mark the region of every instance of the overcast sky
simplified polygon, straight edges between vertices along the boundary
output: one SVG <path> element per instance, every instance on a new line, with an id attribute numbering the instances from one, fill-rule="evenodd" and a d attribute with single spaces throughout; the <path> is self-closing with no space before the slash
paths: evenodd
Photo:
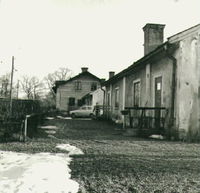
<path id="1" fill-rule="evenodd" d="M 11 56 L 15 55 L 15 66 L 18 70 L 15 74 L 15 81 L 21 75 L 25 74 L 37 76 L 41 78 L 61 67 L 67 67 L 73 71 L 75 75 L 79 73 L 82 66 L 89 67 L 90 72 L 102 78 L 108 78 L 108 71 L 113 71 L 118 72 L 129 66 L 135 61 L 143 56 L 143 34 L 142 27 L 147 23 L 157 23 L 166 24 L 165 31 L 165 39 L 174 34 L 200 23 L 200 0 L 0 0 L 0 74 L 3 74 L 11 69 Z"/>

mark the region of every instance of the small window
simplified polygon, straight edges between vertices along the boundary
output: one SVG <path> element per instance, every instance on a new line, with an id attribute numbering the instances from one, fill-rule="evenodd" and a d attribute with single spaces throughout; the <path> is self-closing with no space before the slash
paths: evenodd
<path id="1" fill-rule="evenodd" d="M 81 90 L 82 88 L 81 81 L 76 81 L 75 84 L 75 90 Z"/>
<path id="2" fill-rule="evenodd" d="M 92 110 L 92 107 L 88 107 L 88 110 Z"/>
<path id="3" fill-rule="evenodd" d="M 117 87 L 115 90 L 115 107 L 118 108 L 119 106 L 119 89 Z"/>
<path id="4" fill-rule="evenodd" d="M 82 100 L 80 98 L 78 101 L 78 106 L 82 106 L 83 104 Z"/>
<path id="5" fill-rule="evenodd" d="M 83 110 L 84 110 L 88 109 L 85 107 L 80 108 Z"/>
<path id="6" fill-rule="evenodd" d="M 74 97 L 70 97 L 69 100 L 69 106 L 74 106 L 75 104 L 75 98 Z"/>
<path id="7" fill-rule="evenodd" d="M 133 85 L 134 99 L 134 105 L 135 107 L 139 107 L 140 105 L 140 82 L 138 81 L 139 82 L 135 82 Z"/>
<path id="8" fill-rule="evenodd" d="M 91 85 L 91 91 L 97 90 L 97 83 L 95 82 L 94 81 Z"/>

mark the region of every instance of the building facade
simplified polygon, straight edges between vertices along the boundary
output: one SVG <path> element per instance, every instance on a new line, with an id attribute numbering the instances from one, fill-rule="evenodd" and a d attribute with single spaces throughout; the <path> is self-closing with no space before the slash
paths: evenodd
<path id="1" fill-rule="evenodd" d="M 144 32 L 144 57 L 135 62 L 126 69 L 108 79 L 104 84 L 106 88 L 105 101 L 106 105 L 110 107 L 109 116 L 114 120 L 124 121 L 124 117 L 120 112 L 127 107 L 145 107 L 150 109 L 151 107 L 162 108 L 166 108 L 167 112 L 165 117 L 166 121 L 165 127 L 170 136 L 176 135 L 181 139 L 190 138 L 188 139 L 200 138 L 200 24 L 193 27 L 168 38 L 164 44 L 163 41 L 163 32 L 165 25 L 157 24 L 148 24 L 143 28 Z"/>
<path id="2" fill-rule="evenodd" d="M 96 90 L 101 87 L 101 79 L 92 74 L 88 71 L 88 68 L 82 68 L 82 72 L 76 76 L 66 81 L 56 81 L 55 85 L 54 90 L 56 94 L 56 108 L 63 111 L 68 111 L 73 110 L 78 108 L 78 107 L 83 105 L 82 97 L 91 92 Z"/>

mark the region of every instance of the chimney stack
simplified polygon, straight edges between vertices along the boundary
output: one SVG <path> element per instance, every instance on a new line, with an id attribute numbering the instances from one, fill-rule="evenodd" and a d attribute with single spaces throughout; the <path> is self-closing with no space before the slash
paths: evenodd
<path id="1" fill-rule="evenodd" d="M 115 72 L 114 71 L 110 71 L 109 74 L 109 79 L 113 77 L 115 74 Z"/>
<path id="2" fill-rule="evenodd" d="M 87 67 L 83 67 L 81 68 L 82 72 L 87 72 L 88 70 L 88 68 Z"/>
<path id="3" fill-rule="evenodd" d="M 159 45 L 163 44 L 164 35 L 163 33 L 165 25 L 161 24 L 148 24 L 150 23 L 146 24 L 143 28 L 144 34 L 144 55 L 148 54 L 149 53 L 159 46 Z"/>

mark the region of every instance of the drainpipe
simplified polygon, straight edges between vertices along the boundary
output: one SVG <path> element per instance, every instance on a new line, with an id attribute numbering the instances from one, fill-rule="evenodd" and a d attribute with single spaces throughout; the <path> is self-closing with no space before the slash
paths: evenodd
<path id="1" fill-rule="evenodd" d="M 102 87 L 102 85 L 100 89 L 103 91 L 103 113 L 104 115 L 104 111 L 105 101 L 105 97 L 106 97 L 105 95 L 105 91 Z"/>
<path id="2" fill-rule="evenodd" d="M 165 47 L 166 52 L 167 56 L 172 62 L 173 67 L 172 70 L 172 88 L 171 93 L 172 91 L 171 102 L 171 106 L 170 121 L 170 126 L 171 128 L 174 124 L 173 120 L 174 120 L 175 104 L 175 100 L 176 84 L 176 75 L 177 65 L 177 61 L 175 57 L 169 53 L 169 51 L 168 47 Z"/>

